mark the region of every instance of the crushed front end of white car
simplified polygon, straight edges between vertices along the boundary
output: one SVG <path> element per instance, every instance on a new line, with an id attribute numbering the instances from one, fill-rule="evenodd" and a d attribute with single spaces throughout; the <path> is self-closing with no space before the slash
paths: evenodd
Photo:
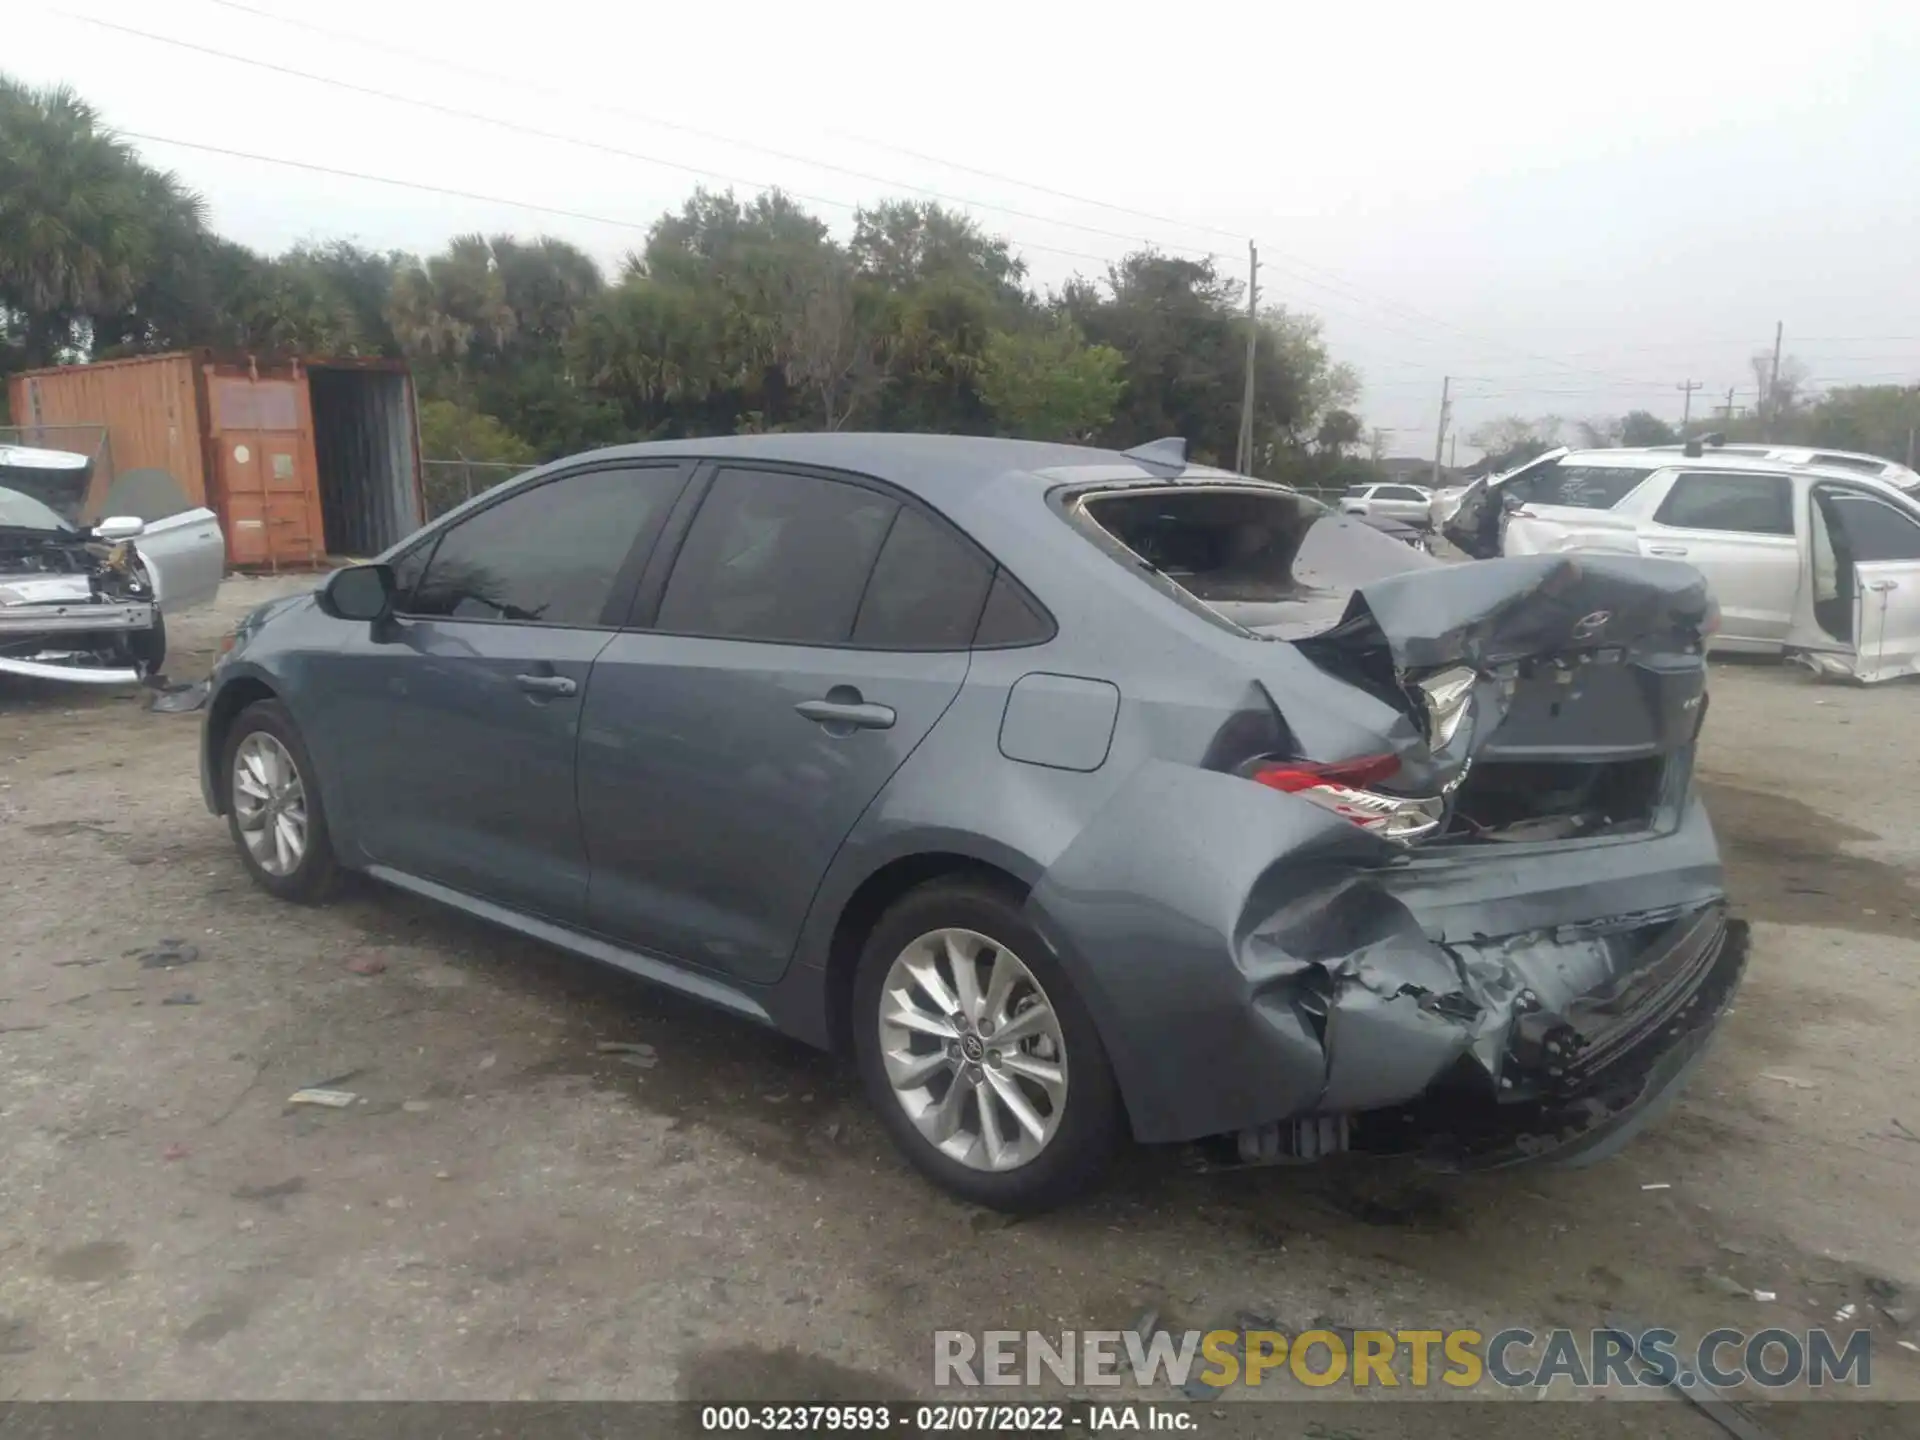
<path id="1" fill-rule="evenodd" d="M 90 532 L 33 530 L 0 522 L 0 673 L 48 680 L 107 685 L 137 683 L 159 674 L 165 655 L 164 630 L 149 574 L 132 543 L 97 540 Z"/>
<path id="2" fill-rule="evenodd" d="M 77 522 L 89 480 L 87 458 L 65 452 L 0 447 L 0 675 L 92 685 L 126 685 L 159 680 L 167 650 L 163 610 L 201 602 L 218 586 L 224 540 L 210 511 L 190 509 L 151 524 L 137 517 L 116 517 L 88 527 Z"/>

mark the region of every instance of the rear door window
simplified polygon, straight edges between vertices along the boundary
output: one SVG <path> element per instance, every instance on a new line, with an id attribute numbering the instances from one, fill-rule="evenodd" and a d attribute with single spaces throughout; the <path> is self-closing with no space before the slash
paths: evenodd
<path id="1" fill-rule="evenodd" d="M 864 486 L 795 473 L 735 467 L 719 471 L 687 534 L 662 596 L 655 627 L 661 631 L 726 638 L 833 646 L 848 645 L 876 559 L 901 506 L 896 499 Z"/>
<path id="2" fill-rule="evenodd" d="M 591 627 L 600 626 L 638 541 L 656 535 L 684 482 L 684 472 L 678 465 L 599 469 L 560 477 L 513 494 L 459 521 L 442 533 L 429 558 L 424 548 L 409 552 L 395 568 L 403 613 L 420 617 Z"/>
<path id="3" fill-rule="evenodd" d="M 1406 486 L 1382 486 L 1378 492 L 1377 498 L 1404 501 L 1422 501 L 1427 498 L 1419 490 Z"/>
<path id="4" fill-rule="evenodd" d="M 909 504 L 900 509 L 882 546 L 859 606 L 852 634 L 853 643 L 862 647 L 903 650 L 967 649 L 971 644 L 994 578 L 993 568 L 982 553 L 945 523 Z"/>
<path id="5" fill-rule="evenodd" d="M 1651 467 L 1572 465 L 1561 462 L 1526 476 L 1504 488 L 1522 500 L 1540 504 L 1599 510 L 1612 508 L 1634 490 L 1653 472 Z"/>
<path id="6" fill-rule="evenodd" d="M 1657 523 L 1677 528 L 1770 535 L 1791 536 L 1794 532 L 1791 507 L 1791 481 L 1788 476 L 1710 472 L 1692 472 L 1679 475 L 1653 518 Z"/>
<path id="7" fill-rule="evenodd" d="M 1038 644 L 1050 639 L 1055 631 L 1052 621 L 1042 608 L 1011 575 L 1003 570 L 996 574 L 972 641 L 976 648 L 1002 648 Z"/>
<path id="8" fill-rule="evenodd" d="M 1850 558 L 1857 562 L 1920 560 L 1920 524 L 1904 511 L 1881 499 L 1855 492 L 1827 491 L 1824 495 L 1845 538 Z"/>

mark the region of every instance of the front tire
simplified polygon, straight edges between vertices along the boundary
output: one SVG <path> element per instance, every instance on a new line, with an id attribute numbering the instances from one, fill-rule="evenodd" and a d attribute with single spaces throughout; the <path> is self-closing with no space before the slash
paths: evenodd
<path id="1" fill-rule="evenodd" d="M 312 759 L 290 715 L 278 701 L 260 700 L 240 712 L 225 740 L 221 776 L 225 789 L 230 833 L 241 858 L 255 882 L 277 898 L 306 905 L 324 900 L 337 887 L 340 871 L 333 850 Z"/>
<path id="2" fill-rule="evenodd" d="M 854 984 L 852 1030 L 862 1082 L 892 1140 L 920 1171 L 958 1197 L 1002 1212 L 1032 1213 L 1056 1207 L 1094 1186 L 1113 1157 L 1124 1127 L 1118 1088 L 1092 1018 L 1043 940 L 1010 896 L 979 882 L 936 882 L 907 894 L 883 915 L 866 942 Z"/>

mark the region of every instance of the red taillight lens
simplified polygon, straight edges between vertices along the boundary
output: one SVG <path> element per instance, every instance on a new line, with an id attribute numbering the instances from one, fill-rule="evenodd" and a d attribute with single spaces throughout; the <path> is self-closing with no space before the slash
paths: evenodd
<path id="1" fill-rule="evenodd" d="M 1387 754 L 1327 764 L 1302 761 L 1288 761 L 1262 764 L 1252 770 L 1248 777 L 1259 783 L 1283 792 L 1294 793 L 1330 785 L 1361 788 L 1387 780 L 1398 772 L 1400 765 L 1397 756 Z"/>
<path id="2" fill-rule="evenodd" d="M 1329 763 L 1294 761 L 1257 761 L 1240 773 L 1267 787 L 1295 795 L 1371 833 L 1405 843 L 1429 834 L 1438 827 L 1445 801 L 1439 796 L 1423 798 L 1389 794 L 1369 788 L 1400 773 L 1398 757 L 1389 754 Z"/>

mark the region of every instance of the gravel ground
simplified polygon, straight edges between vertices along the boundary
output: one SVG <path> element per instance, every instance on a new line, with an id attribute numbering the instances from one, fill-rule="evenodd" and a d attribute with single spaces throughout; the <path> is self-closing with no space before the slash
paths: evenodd
<path id="1" fill-rule="evenodd" d="M 933 1328 L 1119 1328 L 1149 1304 L 1173 1327 L 1225 1324 L 1239 1310 L 1367 1328 L 1593 1325 L 1621 1313 L 1696 1333 L 1717 1325 L 1807 1327 L 1851 1303 L 1876 1327 L 1875 1393 L 1920 1396 L 1920 1357 L 1895 1345 L 1920 1282 L 1913 1241 L 1920 1148 L 1920 1011 L 1911 980 L 1920 954 L 1920 763 L 1911 744 L 1920 698 L 1911 686 L 1841 689 L 1771 665 L 1716 665 L 1703 765 L 1707 794 L 1756 943 L 1747 986 L 1683 1103 L 1618 1159 L 1587 1172 L 1522 1171 L 1443 1182 L 1378 1164 L 1202 1175 L 1181 1149 L 1134 1152 L 1106 1193 L 1070 1212 L 1010 1225 L 931 1191 L 888 1148 L 848 1073 L 827 1058 L 630 981 L 370 885 L 317 913 L 279 905 L 251 886 L 196 790 L 196 718 L 148 714 L 134 697 L 0 684 L 0 1398 L 709 1398 L 906 1395 L 926 1389 Z M 174 673 L 197 676 L 230 619 L 291 582 L 230 581 L 218 607 L 177 624 Z M 343 1112 L 288 1108 L 291 1092 L 327 1081 L 362 1098 Z M 169 968 L 141 960 L 161 938 L 185 940 L 198 957 Z M 610 1039 L 657 1047 L 649 1070 L 595 1050 Z"/>

